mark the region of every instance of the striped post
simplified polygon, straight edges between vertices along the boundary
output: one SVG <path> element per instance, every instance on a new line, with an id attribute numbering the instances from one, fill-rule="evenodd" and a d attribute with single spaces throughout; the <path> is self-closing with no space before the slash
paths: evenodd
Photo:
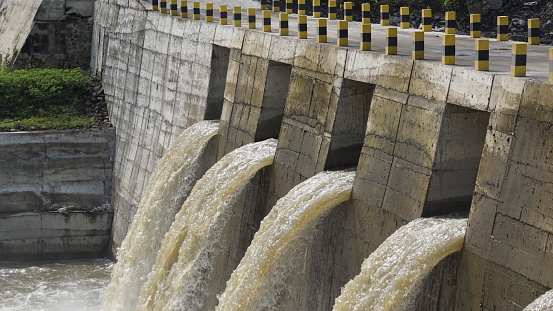
<path id="1" fill-rule="evenodd" d="M 389 25 L 389 5 L 380 5 L 380 25 L 386 26 Z"/>
<path id="2" fill-rule="evenodd" d="M 336 0 L 329 0 L 328 3 L 328 19 L 332 19 L 333 20 L 337 18 L 337 7 Z M 302 0 L 304 1 L 306 0 Z"/>
<path id="3" fill-rule="evenodd" d="M 281 8 L 280 7 L 280 0 L 273 0 L 273 12 L 280 12 Z"/>
<path id="4" fill-rule="evenodd" d="M 553 83 L 553 48 L 549 48 L 549 82 L 552 83 Z"/>
<path id="5" fill-rule="evenodd" d="M 488 71 L 489 69 L 489 40 L 487 39 L 478 39 L 475 41 L 475 45 L 476 55 L 474 69 L 477 71 Z"/>
<path id="6" fill-rule="evenodd" d="M 193 20 L 200 20 L 200 2 L 193 2 Z"/>
<path id="7" fill-rule="evenodd" d="M 297 18 L 298 22 L 298 38 L 301 39 L 307 39 L 307 16 L 303 15 L 299 15 Z"/>
<path id="8" fill-rule="evenodd" d="M 481 18 L 480 14 L 470 14 L 470 37 L 473 38 L 480 38 L 481 36 Z"/>
<path id="9" fill-rule="evenodd" d="M 412 59 L 416 60 L 420 60 L 424 59 L 424 31 L 414 31 L 412 34 L 413 47 L 412 54 Z"/>
<path id="10" fill-rule="evenodd" d="M 213 3 L 205 3 L 205 21 L 208 22 L 213 22 Z"/>
<path id="11" fill-rule="evenodd" d="M 422 29 L 425 33 L 426 32 L 432 31 L 432 10 L 430 9 L 423 9 L 422 12 Z"/>
<path id="12" fill-rule="evenodd" d="M 181 14 L 180 13 L 181 18 L 188 18 L 188 10 L 187 1 L 185 0 L 181 0 L 180 4 Z"/>
<path id="13" fill-rule="evenodd" d="M 306 15 L 306 0 L 298 0 L 298 15 Z"/>
<path id="14" fill-rule="evenodd" d="M 321 16 L 321 9 L 320 0 L 312 0 L 313 6 L 313 17 L 318 18 Z"/>
<path id="15" fill-rule="evenodd" d="M 291 14 L 295 13 L 294 12 L 293 7 L 293 0 L 286 0 L 286 13 Z"/>
<path id="16" fill-rule="evenodd" d="M 241 7 L 239 6 L 234 6 L 233 9 L 233 26 L 236 27 L 241 27 L 242 25 Z"/>
<path id="17" fill-rule="evenodd" d="M 387 28 L 386 29 L 386 39 L 385 54 L 388 55 L 396 55 L 397 53 L 397 28 L 395 27 L 389 27 Z"/>
<path id="18" fill-rule="evenodd" d="M 159 9 L 159 1 L 157 0 L 152 0 L 152 11 L 158 11 Z"/>
<path id="19" fill-rule="evenodd" d="M 164 13 L 167 13 L 167 1 L 165 0 L 161 0 L 159 1 L 160 13 L 166 14 Z"/>
<path id="20" fill-rule="evenodd" d="M 371 11 L 370 10 L 370 3 L 363 3 L 362 6 L 362 24 L 369 24 L 370 22 L 371 17 L 370 16 Z"/>
<path id="21" fill-rule="evenodd" d="M 264 32 L 271 32 L 271 11 L 269 10 L 263 10 L 262 13 L 262 21 L 263 19 L 262 30 Z"/>
<path id="22" fill-rule="evenodd" d="M 511 76 L 520 77 L 526 76 L 527 49 L 527 43 L 512 43 L 512 51 L 511 72 Z"/>
<path id="23" fill-rule="evenodd" d="M 348 46 L 348 21 L 344 20 L 341 20 L 337 21 L 337 46 Z"/>
<path id="24" fill-rule="evenodd" d="M 268 0 L 260 0 L 260 10 L 266 10 L 267 8 L 267 6 L 266 1 Z"/>
<path id="25" fill-rule="evenodd" d="M 534 19 L 528 19 L 528 44 L 533 45 L 539 45 L 540 43 L 540 20 L 536 18 L 532 18 Z"/>
<path id="26" fill-rule="evenodd" d="M 360 25 L 361 39 L 360 46 L 360 50 L 365 51 L 370 51 L 371 49 L 371 24 L 369 23 L 363 23 Z"/>
<path id="27" fill-rule="evenodd" d="M 176 16 L 178 15 L 177 4 L 177 0 L 170 0 L 170 16 Z"/>
<path id="28" fill-rule="evenodd" d="M 456 30 L 456 12 L 451 11 L 445 13 L 445 34 L 455 34 Z"/>
<path id="29" fill-rule="evenodd" d="M 508 41 L 509 39 L 509 34 L 510 32 L 508 27 L 509 23 L 509 19 L 508 16 L 497 16 L 497 41 Z"/>
<path id="30" fill-rule="evenodd" d="M 400 28 L 405 29 L 411 28 L 410 27 L 410 12 L 409 7 L 400 7 Z"/>
<path id="31" fill-rule="evenodd" d="M 344 2 L 344 20 L 347 21 L 352 21 L 353 19 L 353 3 L 351 2 Z"/>
<path id="32" fill-rule="evenodd" d="M 220 5 L 219 7 L 220 17 L 219 21 L 221 25 L 227 25 L 228 23 L 228 9 L 227 5 Z"/>
<path id="33" fill-rule="evenodd" d="M 442 64 L 445 65 L 454 65 L 455 63 L 455 35 L 451 34 L 444 34 L 442 42 L 443 46 Z"/>
<path id="34" fill-rule="evenodd" d="M 316 42 L 319 43 L 326 43 L 327 41 L 327 19 L 323 18 L 319 18 L 318 20 L 317 18 L 317 33 Z"/>
<path id="35" fill-rule="evenodd" d="M 248 29 L 256 29 L 256 12 L 255 8 L 249 8 L 247 9 L 248 23 Z"/>
<path id="36" fill-rule="evenodd" d="M 284 12 L 280 12 L 282 13 L 279 13 L 279 20 L 280 24 L 279 35 L 284 36 L 288 36 L 289 32 L 288 19 L 288 13 Z"/>

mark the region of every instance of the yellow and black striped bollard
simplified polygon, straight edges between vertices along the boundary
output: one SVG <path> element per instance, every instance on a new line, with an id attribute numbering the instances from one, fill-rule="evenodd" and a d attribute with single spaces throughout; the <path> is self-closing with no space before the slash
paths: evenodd
<path id="1" fill-rule="evenodd" d="M 333 20 L 337 18 L 337 7 L 336 0 L 329 0 L 328 3 L 328 19 L 332 19 Z"/>
<path id="2" fill-rule="evenodd" d="M 164 13 L 163 14 L 167 13 L 167 1 L 165 0 L 160 0 L 159 5 L 160 9 L 160 13 Z"/>
<path id="3" fill-rule="evenodd" d="M 443 46 L 442 64 L 445 65 L 454 65 L 455 63 L 455 35 L 453 34 L 444 34 L 442 42 Z"/>
<path id="4" fill-rule="evenodd" d="M 476 54 L 475 63 L 474 67 L 476 71 L 488 71 L 489 69 L 489 40 L 487 39 L 477 39 L 475 42 L 475 46 Z"/>
<path id="5" fill-rule="evenodd" d="M 281 8 L 280 7 L 280 0 L 273 0 L 272 5 L 273 3 L 273 12 L 280 12 Z"/>
<path id="6" fill-rule="evenodd" d="M 265 10 L 267 9 L 267 5 L 265 1 L 269 1 L 267 0 L 260 0 L 260 10 Z"/>
<path id="7" fill-rule="evenodd" d="M 177 4 L 177 0 L 170 0 L 170 16 L 176 16 L 178 15 Z"/>
<path id="8" fill-rule="evenodd" d="M 533 45 L 539 45 L 540 43 L 540 20 L 536 18 L 532 18 L 534 19 L 528 19 L 528 44 Z"/>
<path id="9" fill-rule="evenodd" d="M 405 29 L 411 28 L 410 27 L 410 12 L 409 7 L 400 7 L 400 28 Z"/>
<path id="10" fill-rule="evenodd" d="M 193 2 L 193 20 L 200 20 L 200 2 Z"/>
<path id="11" fill-rule="evenodd" d="M 347 21 L 352 21 L 353 19 L 353 3 L 351 2 L 344 2 L 344 20 Z"/>
<path id="12" fill-rule="evenodd" d="M 389 25 L 389 5 L 380 5 L 380 25 L 386 26 Z"/>
<path id="13" fill-rule="evenodd" d="M 298 15 L 306 15 L 306 0 L 298 0 Z"/>
<path id="14" fill-rule="evenodd" d="M 470 14 L 470 37 L 473 38 L 480 38 L 481 36 L 481 18 L 480 14 Z"/>
<path id="15" fill-rule="evenodd" d="M 237 6 L 233 7 L 233 25 L 236 27 L 241 27 L 242 25 L 241 7 L 240 6 Z"/>
<path id="16" fill-rule="evenodd" d="M 158 0 L 152 0 L 152 11 L 158 11 L 159 9 L 159 4 Z"/>
<path id="17" fill-rule="evenodd" d="M 412 55 L 412 59 L 416 60 L 420 60 L 424 59 L 424 31 L 413 31 L 412 36 L 413 46 Z"/>
<path id="18" fill-rule="evenodd" d="M 421 27 L 424 32 L 428 32 L 432 31 L 432 10 L 430 9 L 423 9 L 421 15 L 422 13 L 422 27 Z"/>
<path id="19" fill-rule="evenodd" d="M 213 3 L 205 3 L 205 21 L 208 22 L 213 22 Z"/>
<path id="20" fill-rule="evenodd" d="M 303 15 L 299 15 L 297 19 L 298 21 L 298 38 L 301 39 L 306 39 L 307 37 L 307 16 Z"/>
<path id="21" fill-rule="evenodd" d="M 527 51 L 527 43 L 512 43 L 512 51 L 511 72 L 511 76 L 520 77 L 526 76 Z"/>
<path id="22" fill-rule="evenodd" d="M 337 21 L 337 46 L 348 46 L 348 21 L 344 20 L 341 20 Z"/>
<path id="23" fill-rule="evenodd" d="M 549 48 L 549 82 L 552 83 L 553 83 L 553 48 Z"/>
<path id="24" fill-rule="evenodd" d="M 248 29 L 256 29 L 256 12 L 255 8 L 249 8 L 247 9 L 248 23 Z"/>
<path id="25" fill-rule="evenodd" d="M 312 0 L 313 6 L 313 17 L 318 18 L 321 16 L 321 7 L 320 0 Z"/>
<path id="26" fill-rule="evenodd" d="M 220 17 L 219 22 L 222 25 L 227 25 L 228 23 L 228 9 L 227 5 L 220 5 L 219 8 Z"/>
<path id="27" fill-rule="evenodd" d="M 509 25 L 509 20 L 508 16 L 497 16 L 497 41 L 508 41 L 509 39 L 509 33 L 510 33 L 508 25 Z"/>
<path id="28" fill-rule="evenodd" d="M 279 13 L 279 19 L 280 25 L 279 34 L 282 36 L 288 36 L 289 32 L 288 19 L 288 13 L 284 12 L 280 12 L 282 13 Z"/>
<path id="29" fill-rule="evenodd" d="M 369 23 L 362 23 L 360 26 L 361 37 L 360 50 L 365 51 L 370 51 L 372 47 L 371 46 L 371 24 Z"/>
<path id="30" fill-rule="evenodd" d="M 263 10 L 262 13 L 262 22 L 263 20 L 262 31 L 265 32 L 271 32 L 271 11 L 269 10 Z"/>
<path id="31" fill-rule="evenodd" d="M 181 18 L 188 18 L 188 12 L 187 1 L 185 0 L 181 0 L 180 5 L 181 12 L 180 14 Z"/>
<path id="32" fill-rule="evenodd" d="M 326 43 L 327 41 L 327 19 L 323 18 L 319 18 L 318 20 L 317 18 L 317 33 L 316 42 L 319 43 Z"/>
<path id="33" fill-rule="evenodd" d="M 387 28 L 386 29 L 386 39 L 385 54 L 388 55 L 396 55 L 397 53 L 397 28 L 395 27 L 389 27 Z"/>
<path id="34" fill-rule="evenodd" d="M 363 3 L 362 6 L 362 24 L 369 24 L 370 22 L 370 15 L 371 11 L 370 10 L 370 3 Z"/>
<path id="35" fill-rule="evenodd" d="M 286 0 L 286 13 L 291 14 L 295 13 L 294 12 L 293 7 L 293 0 Z"/>
<path id="36" fill-rule="evenodd" d="M 456 12 L 451 11 L 445 13 L 445 34 L 455 34 L 456 30 Z"/>

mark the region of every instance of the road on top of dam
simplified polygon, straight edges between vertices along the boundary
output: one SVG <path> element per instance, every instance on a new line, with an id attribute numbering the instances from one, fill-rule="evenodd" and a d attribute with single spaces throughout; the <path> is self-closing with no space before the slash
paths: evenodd
<path id="1" fill-rule="evenodd" d="M 404 29 L 394 26 L 383 26 L 372 23 L 371 28 L 371 50 L 366 53 L 379 53 L 384 54 L 386 42 L 386 27 L 397 27 L 397 56 L 410 59 L 413 47 L 412 32 L 420 29 Z M 207 1 L 201 0 L 201 19 L 197 22 L 205 22 L 205 3 L 214 3 L 213 23 L 219 23 L 219 5 L 228 4 L 228 27 L 232 27 L 232 6 L 241 6 L 242 16 L 242 27 L 247 28 L 247 17 L 246 12 L 247 8 L 256 8 L 256 30 L 261 32 L 262 22 L 260 6 L 258 2 L 247 0 L 231 0 L 227 1 L 221 0 Z M 512 43 L 521 43 L 517 41 L 498 41 L 494 38 L 482 38 L 489 39 L 489 73 L 509 75 L 511 70 L 512 58 Z M 549 78 L 549 49 L 553 47 L 548 45 L 527 45 L 527 63 L 526 78 L 534 79 L 547 82 Z M 469 68 L 474 68 L 476 52 L 475 47 L 475 39 L 467 35 L 456 35 L 455 65 L 447 65 Z M 442 38 L 445 32 L 431 31 L 424 34 L 424 60 L 441 63 L 443 51 Z M 361 22 L 348 22 L 348 46 L 342 48 L 353 49 L 359 49 L 361 37 L 360 30 Z M 327 20 L 327 43 L 318 44 L 337 45 L 337 20 Z M 317 34 L 317 18 L 307 16 L 307 39 L 301 39 L 315 42 Z M 297 14 L 289 14 L 289 36 L 297 37 L 298 29 Z M 271 31 L 274 35 L 279 35 L 279 17 L 278 12 L 272 12 Z M 141 1 L 147 10 L 151 10 L 151 1 Z M 192 1 L 188 1 L 189 18 L 192 18 Z M 169 1 L 166 8 L 169 13 Z"/>

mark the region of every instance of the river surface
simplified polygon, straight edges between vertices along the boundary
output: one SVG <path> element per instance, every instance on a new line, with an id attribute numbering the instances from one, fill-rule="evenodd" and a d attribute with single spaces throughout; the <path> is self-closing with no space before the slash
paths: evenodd
<path id="1" fill-rule="evenodd" d="M 112 262 L 106 259 L 95 259 L 93 260 L 81 260 L 50 262 L 15 263 L 9 262 L 0 262 L 0 311 L 9 311 L 30 310 L 37 311 L 86 311 L 99 310 L 102 296 L 109 281 L 112 267 Z"/>

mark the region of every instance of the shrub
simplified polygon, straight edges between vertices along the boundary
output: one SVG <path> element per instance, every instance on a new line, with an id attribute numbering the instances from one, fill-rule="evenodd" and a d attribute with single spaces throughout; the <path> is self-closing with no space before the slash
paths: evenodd
<path id="1" fill-rule="evenodd" d="M 40 69 L 20 70 L 0 72 L 0 118 L 22 118 L 34 116 L 39 116 L 62 106 L 72 106 L 78 104 L 82 97 L 87 93 L 90 82 L 89 77 L 82 73 L 80 69 Z"/>

